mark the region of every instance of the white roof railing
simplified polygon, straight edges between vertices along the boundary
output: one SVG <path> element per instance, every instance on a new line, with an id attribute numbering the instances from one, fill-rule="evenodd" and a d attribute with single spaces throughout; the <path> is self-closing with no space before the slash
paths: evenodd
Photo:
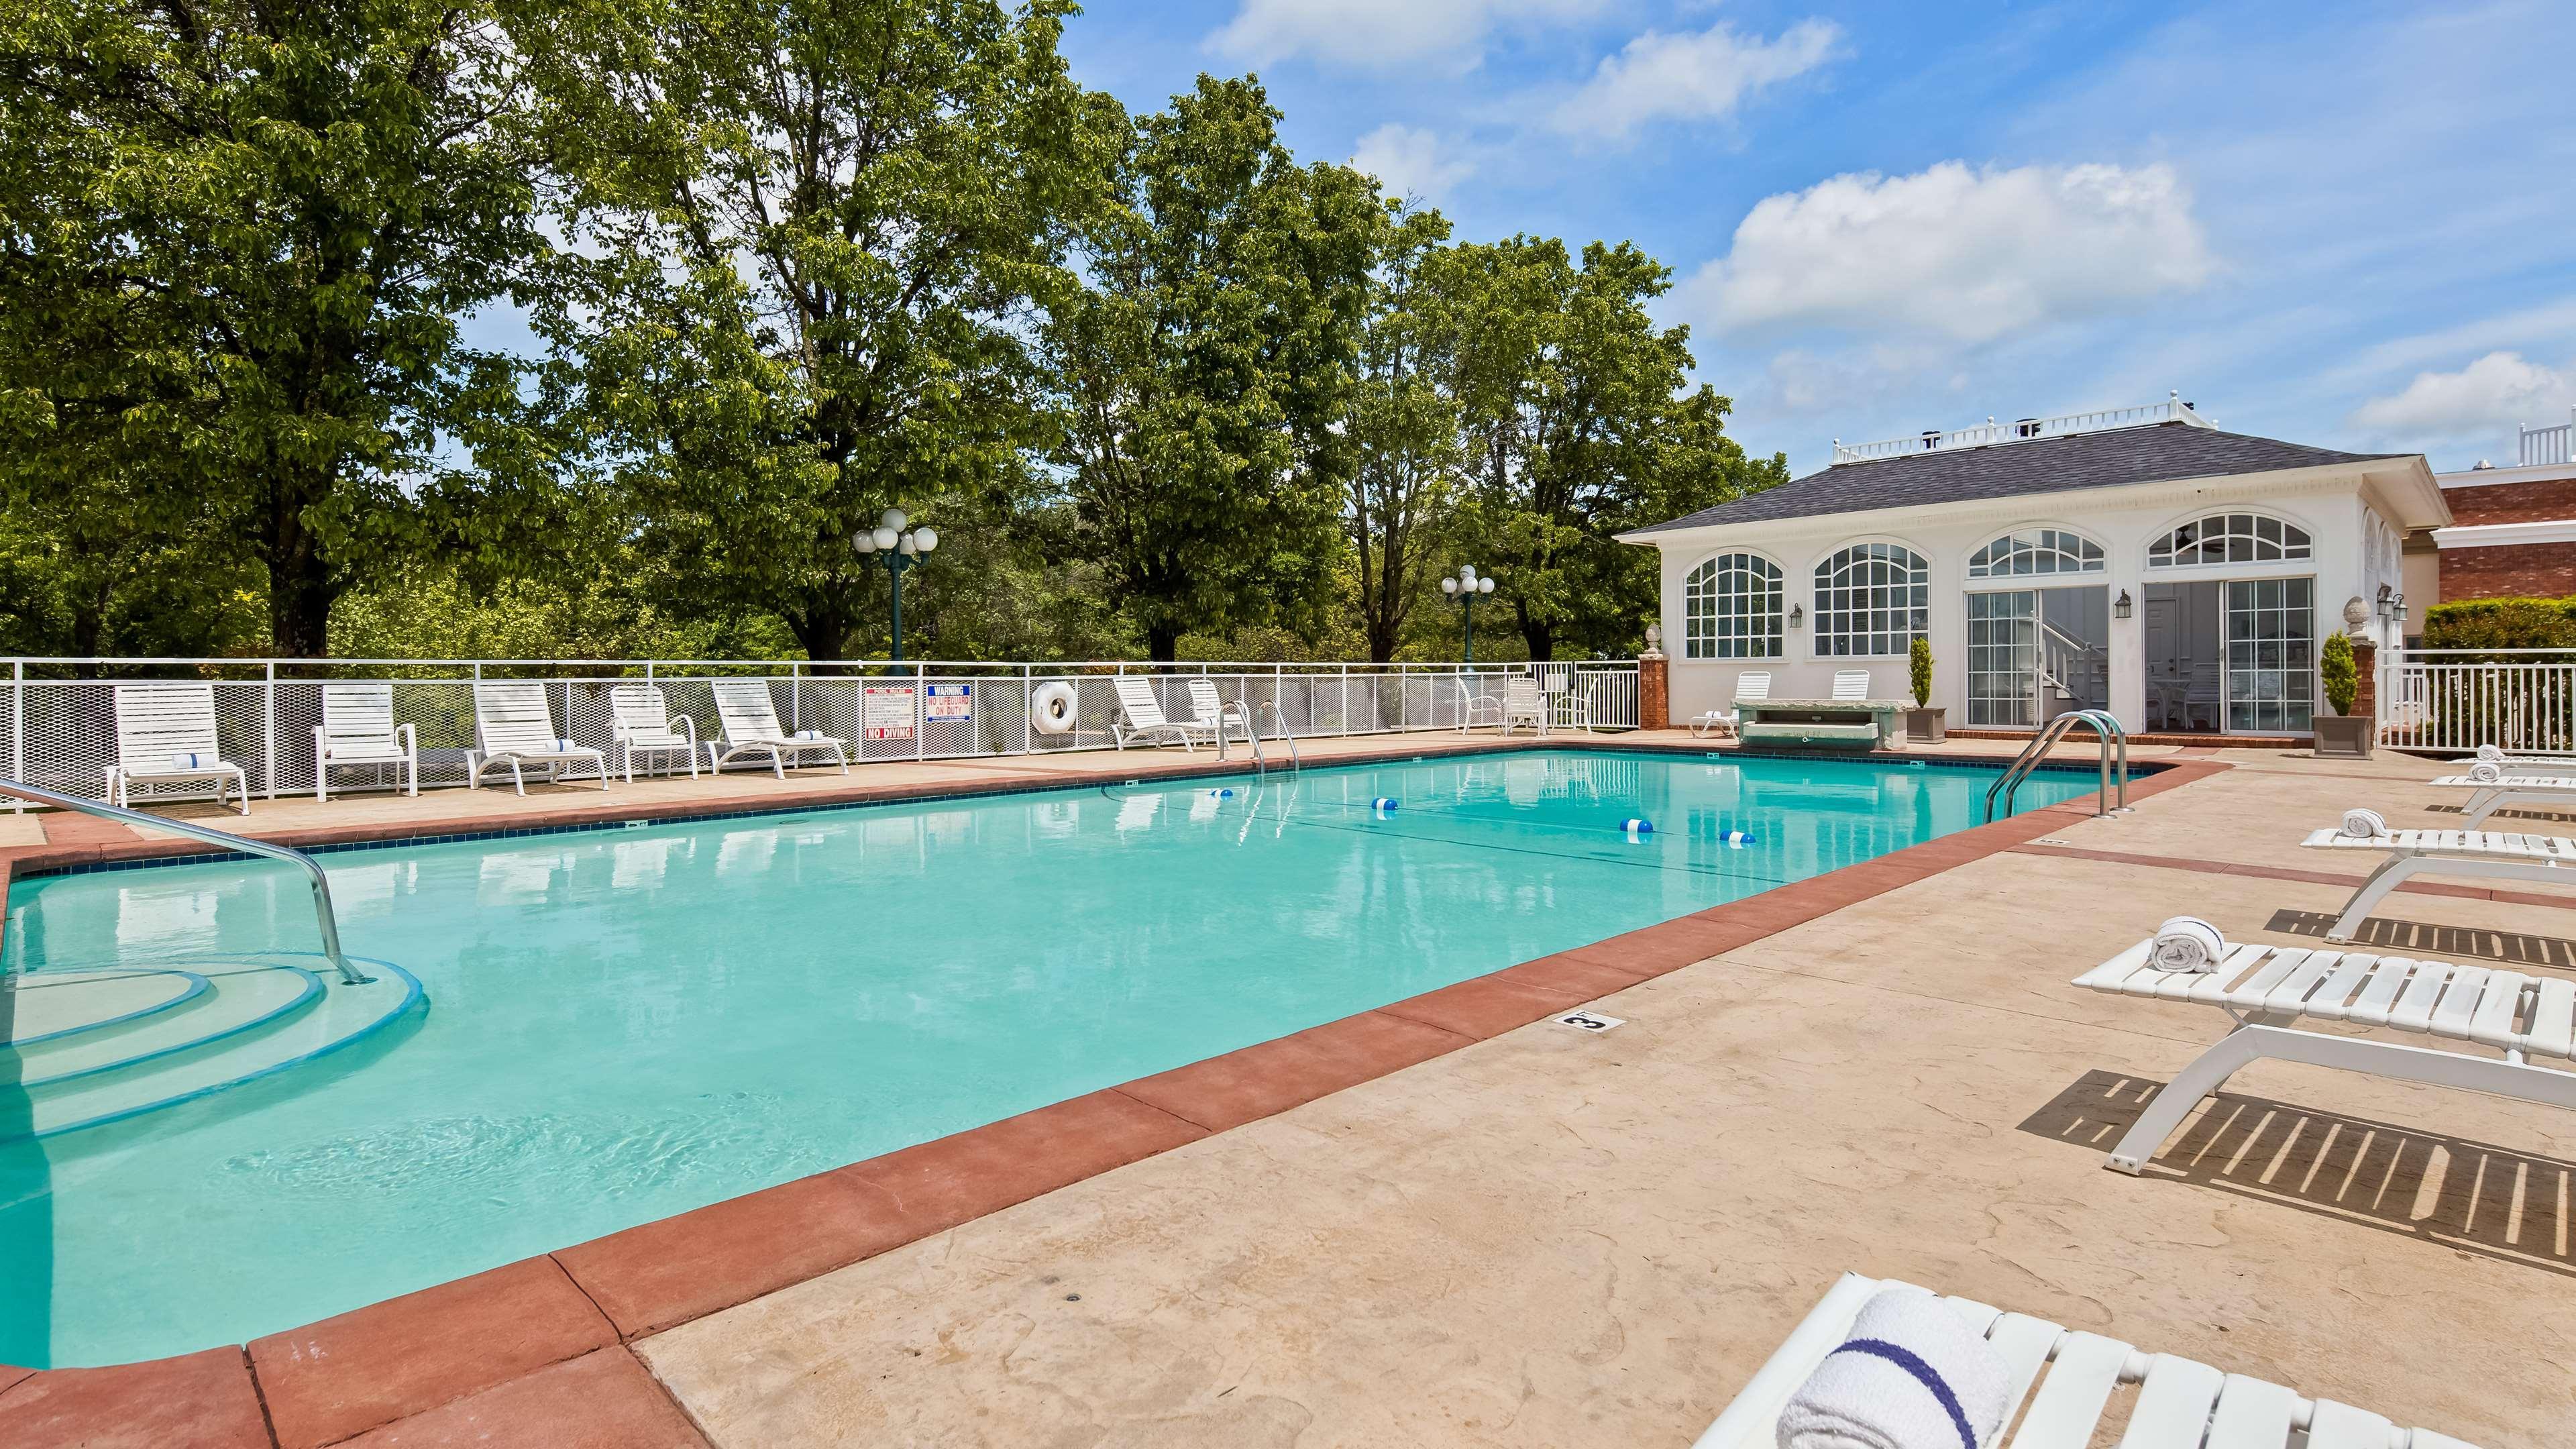
<path id="1" fill-rule="evenodd" d="M 2519 429 L 2519 462 L 2521 466 L 2565 465 L 2576 462 L 2576 407 L 2570 407 L 2570 422 L 2547 427 Z"/>
<path id="2" fill-rule="evenodd" d="M 1963 449 L 2175 422 L 2201 428 L 2213 427 L 2174 391 L 2164 403 L 2053 416 L 2024 418 L 2000 424 L 1990 415 L 1983 424 L 1945 432 L 1929 430 L 1914 436 L 1850 445 L 1833 439 L 1833 464 L 1892 458 L 1927 452 Z"/>

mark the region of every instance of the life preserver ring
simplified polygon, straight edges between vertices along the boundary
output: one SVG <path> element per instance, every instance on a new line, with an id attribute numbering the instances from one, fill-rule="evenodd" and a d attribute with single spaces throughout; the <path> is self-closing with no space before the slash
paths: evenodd
<path id="1" fill-rule="evenodd" d="M 1072 732 L 1076 728 L 1077 694 L 1072 682 L 1053 681 L 1037 687 L 1031 694 L 1031 723 L 1037 732 L 1049 735 L 1060 735 Z"/>

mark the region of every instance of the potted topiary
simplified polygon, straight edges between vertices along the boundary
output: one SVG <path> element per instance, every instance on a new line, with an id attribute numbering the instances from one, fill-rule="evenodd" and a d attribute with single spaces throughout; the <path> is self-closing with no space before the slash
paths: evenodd
<path id="1" fill-rule="evenodd" d="M 1917 742 L 1938 743 L 1946 740 L 1946 708 L 1929 707 L 1933 678 L 1933 655 L 1927 638 L 1918 636 L 1912 640 L 1909 650 L 1909 677 L 1917 707 L 1904 711 L 1907 736 Z"/>
<path id="2" fill-rule="evenodd" d="M 2350 640 L 2340 631 L 2325 638 L 2319 656 L 2321 683 L 2331 712 L 2314 718 L 2314 754 L 2319 757 L 2368 758 L 2375 744 L 2375 719 L 2351 714 L 2357 697 L 2357 667 Z"/>

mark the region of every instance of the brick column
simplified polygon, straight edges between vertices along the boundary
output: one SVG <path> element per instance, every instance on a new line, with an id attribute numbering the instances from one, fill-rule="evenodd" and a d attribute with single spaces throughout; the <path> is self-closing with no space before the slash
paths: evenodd
<path id="1" fill-rule="evenodd" d="M 2356 637 L 2351 642 L 2357 677 L 2357 684 L 2354 708 L 2355 717 L 2378 719 L 2376 695 L 2376 642 Z"/>
<path id="2" fill-rule="evenodd" d="M 1639 656 L 1639 724 L 1642 729 L 1657 730 L 1668 728 L 1670 724 L 1668 666 L 1668 658 L 1662 651 L 1650 647 Z"/>

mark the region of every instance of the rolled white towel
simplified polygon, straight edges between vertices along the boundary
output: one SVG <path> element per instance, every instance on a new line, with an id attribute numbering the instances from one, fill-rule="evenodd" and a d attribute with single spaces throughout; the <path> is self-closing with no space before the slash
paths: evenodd
<path id="1" fill-rule="evenodd" d="M 2353 808 L 2344 812 L 2338 833 L 2344 837 L 2360 839 L 2377 838 L 2388 834 L 2388 827 L 2384 818 L 2376 812 L 2365 808 Z"/>
<path id="2" fill-rule="evenodd" d="M 1778 1449 L 1979 1449 L 1997 1434 L 2009 1409 L 2010 1370 L 2003 1358 L 1956 1313 L 1919 1288 L 1881 1291 L 1862 1307 L 1845 1342 L 1828 1356 L 1783 1407 L 1775 1432 Z"/>
<path id="3" fill-rule="evenodd" d="M 2179 914 L 2162 922 L 2157 929 L 2150 949 L 2150 965 L 2161 971 L 2198 973 L 2214 971 L 2229 952 L 2229 944 L 2214 925 L 2200 918 Z"/>
<path id="4" fill-rule="evenodd" d="M 2499 783 L 2504 777 L 2504 765 L 2500 762 L 2481 758 L 2471 763 L 2468 770 L 2469 777 L 2476 782 L 2483 784 Z"/>
<path id="5" fill-rule="evenodd" d="M 2500 763 L 2505 761 L 2507 757 L 2500 747 L 2492 743 L 2482 743 L 2476 747 L 2475 754 L 2478 759 Z"/>

